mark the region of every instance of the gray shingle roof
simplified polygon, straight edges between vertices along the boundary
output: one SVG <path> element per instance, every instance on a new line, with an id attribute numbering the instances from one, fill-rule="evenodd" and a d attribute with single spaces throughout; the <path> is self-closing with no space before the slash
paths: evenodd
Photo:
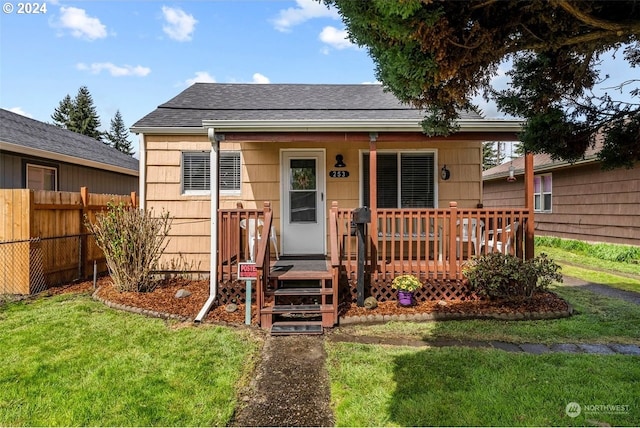
<path id="1" fill-rule="evenodd" d="M 111 147 L 95 139 L 23 116 L 0 108 L 0 142 L 8 143 L 34 149 L 52 152 L 77 158 L 128 169 L 134 172 L 138 171 L 138 160 Z M 82 165 L 81 161 L 77 163 Z"/>
<path id="2" fill-rule="evenodd" d="M 135 123 L 132 128 L 177 127 L 202 127 L 202 120 L 369 120 L 402 119 L 421 121 L 424 117 L 424 112 L 402 103 L 390 92 L 385 92 L 381 85 L 289 84 L 234 84 L 196 83 L 188 88 Z M 473 112 L 465 112 L 460 117 L 464 119 L 483 119 Z"/>

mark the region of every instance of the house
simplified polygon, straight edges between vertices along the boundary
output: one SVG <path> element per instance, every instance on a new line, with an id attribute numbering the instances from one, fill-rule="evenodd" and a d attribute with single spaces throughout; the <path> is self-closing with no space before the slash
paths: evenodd
<path id="1" fill-rule="evenodd" d="M 88 187 L 93 193 L 127 194 L 138 189 L 138 160 L 94 139 L 2 109 L 0 109 L 0 189 L 10 189 L 29 188 L 35 190 L 78 191 L 82 187 Z"/>
<path id="2" fill-rule="evenodd" d="M 334 324 L 339 302 L 361 301 L 366 293 L 384 300 L 396 295 L 389 288 L 394 275 L 413 272 L 425 281 L 441 281 L 440 286 L 423 289 L 420 299 L 460 298 L 461 263 L 477 249 L 486 252 L 484 229 L 519 222 L 525 232 L 529 209 L 489 211 L 477 208 L 482 202 L 482 141 L 517 140 L 519 121 L 487 120 L 472 112 L 462 113 L 457 133 L 446 137 L 427 137 L 422 131 L 423 112 L 403 104 L 379 85 L 237 84 L 196 83 L 142 118 L 131 129 L 140 139 L 140 204 L 146 208 L 169 211 L 174 220 L 165 260 L 186 258 L 191 266 L 212 273 L 211 302 L 224 303 L 244 295 L 244 282 L 237 279 L 237 262 L 254 258 L 258 277 L 255 290 L 261 325 L 269 327 L 280 309 L 279 297 L 291 298 L 292 291 L 281 288 L 286 280 L 318 279 L 321 286 L 314 300 L 323 312 L 322 326 Z M 365 229 L 363 266 L 358 269 L 358 234 Z M 210 174 L 210 165 L 219 166 L 219 174 Z"/>
<path id="3" fill-rule="evenodd" d="M 640 165 L 636 165 L 633 169 L 602 170 L 596 154 L 601 145 L 588 149 L 583 159 L 572 164 L 565 161 L 551 159 L 549 155 L 537 154 L 533 156 L 534 176 L 533 204 L 535 215 L 535 235 L 558 237 L 585 241 L 635 245 L 640 246 L 640 170 Z M 484 206 L 488 208 L 525 206 L 522 197 L 524 184 L 522 179 L 524 158 L 521 157 L 483 172 Z M 508 183 L 509 168 L 513 168 L 515 181 Z"/>

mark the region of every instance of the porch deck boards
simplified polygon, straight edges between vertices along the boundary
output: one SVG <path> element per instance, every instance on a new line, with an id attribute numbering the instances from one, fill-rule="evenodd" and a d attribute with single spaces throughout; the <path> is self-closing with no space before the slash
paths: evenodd
<path id="1" fill-rule="evenodd" d="M 330 263 L 326 260 L 282 260 L 271 263 L 270 278 L 278 280 L 306 280 L 310 279 L 317 280 L 328 280 L 332 279 L 332 269 Z"/>

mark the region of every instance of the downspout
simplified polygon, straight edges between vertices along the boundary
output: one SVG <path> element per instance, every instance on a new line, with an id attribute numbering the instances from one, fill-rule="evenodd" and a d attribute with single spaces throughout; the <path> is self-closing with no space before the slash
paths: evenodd
<path id="1" fill-rule="evenodd" d="M 139 163 L 140 167 L 139 176 L 139 195 L 138 208 L 142 210 L 146 209 L 146 146 L 145 137 L 143 133 L 139 133 Z"/>
<path id="2" fill-rule="evenodd" d="M 217 218 L 219 199 L 219 187 L 218 182 L 219 172 L 219 141 L 215 133 L 214 128 L 208 128 L 208 136 L 211 142 L 210 163 L 210 190 L 211 194 L 210 247 L 210 293 L 208 299 L 194 320 L 197 323 L 201 322 L 209 311 L 217 296 L 217 284 L 218 286 L 217 271 L 218 254 L 217 247 L 218 235 Z"/>

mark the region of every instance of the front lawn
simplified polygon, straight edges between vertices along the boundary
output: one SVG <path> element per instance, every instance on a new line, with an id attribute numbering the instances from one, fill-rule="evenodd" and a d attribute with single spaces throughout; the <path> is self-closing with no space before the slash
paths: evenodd
<path id="1" fill-rule="evenodd" d="M 327 342 L 332 396 L 337 426 L 615 426 L 637 426 L 640 422 L 639 398 L 640 394 L 640 357 L 557 354 L 536 355 L 508 353 L 496 350 L 460 348 L 440 348 L 428 349 Z M 565 410 L 570 402 L 579 403 L 584 410 L 575 418 L 569 417 Z M 618 413 L 607 410 L 599 405 L 617 406 Z"/>
<path id="2" fill-rule="evenodd" d="M 229 423 L 236 405 L 237 388 L 245 383 L 254 365 L 253 361 L 259 350 L 259 341 L 249 335 L 247 331 L 203 325 L 198 327 L 139 316 L 112 310 L 84 295 L 63 295 L 51 298 L 44 298 L 0 305 L 0 426 L 223 426 Z"/>
<path id="3" fill-rule="evenodd" d="M 404 337 L 421 340 L 450 339 L 488 341 L 504 341 L 516 343 L 524 343 L 528 342 L 549 344 L 556 343 L 617 343 L 640 344 L 640 306 L 600 295 L 578 288 L 556 286 L 551 289 L 570 303 L 576 312 L 572 317 L 552 320 L 525 321 L 477 320 L 427 322 L 392 322 L 376 325 L 356 325 L 338 328 L 341 332 L 358 335 Z"/>

